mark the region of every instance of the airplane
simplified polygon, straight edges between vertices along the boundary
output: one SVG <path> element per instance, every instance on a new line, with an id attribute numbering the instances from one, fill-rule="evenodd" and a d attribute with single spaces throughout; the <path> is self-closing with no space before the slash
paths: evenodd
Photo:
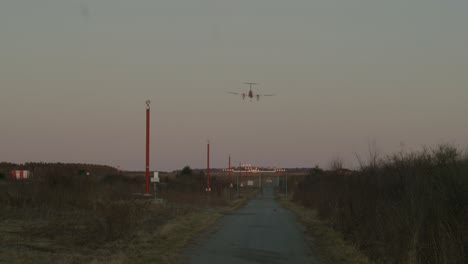
<path id="1" fill-rule="evenodd" d="M 263 94 L 265 95 L 259 94 L 254 94 L 254 92 L 252 90 L 252 86 L 254 85 L 258 85 L 258 83 L 243 83 L 249 85 L 250 88 L 248 93 L 243 93 L 227 92 L 229 93 L 237 95 L 241 95 L 243 100 L 247 97 L 251 99 L 251 102 L 253 98 L 256 98 L 258 102 L 260 99 L 260 97 L 267 96 L 276 96 L 273 94 Z"/>

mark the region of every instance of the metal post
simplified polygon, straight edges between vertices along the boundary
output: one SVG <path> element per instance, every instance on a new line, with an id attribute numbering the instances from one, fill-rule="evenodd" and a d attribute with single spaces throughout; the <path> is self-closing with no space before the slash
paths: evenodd
<path id="1" fill-rule="evenodd" d="M 242 180 L 241 176 L 242 174 L 241 175 L 242 171 L 242 165 L 240 162 L 239 167 L 239 175 L 238 184 L 239 182 L 239 185 Z"/>
<path id="2" fill-rule="evenodd" d="M 207 184 L 206 191 L 209 192 L 211 191 L 210 184 L 210 143 L 208 140 L 207 147 Z"/>
<path id="3" fill-rule="evenodd" d="M 262 175 L 260 172 L 259 177 L 259 187 L 262 188 Z"/>
<path id="4" fill-rule="evenodd" d="M 285 179 L 286 177 L 285 182 L 285 188 L 286 186 L 285 190 L 286 198 L 288 195 L 288 191 L 287 176 L 287 171 L 285 174 Z"/>
<path id="5" fill-rule="evenodd" d="M 156 187 L 157 189 L 156 182 L 154 182 L 154 183 L 154 199 L 156 199 L 157 190 Z"/>
<path id="6" fill-rule="evenodd" d="M 240 170 L 238 175 L 237 173 L 237 197 L 239 197 L 239 180 Z"/>
<path id="7" fill-rule="evenodd" d="M 229 153 L 229 161 L 228 176 L 229 188 L 232 188 L 232 184 L 231 173 L 231 157 Z"/>
<path id="8" fill-rule="evenodd" d="M 264 196 L 263 195 L 262 182 L 262 175 L 260 172 L 259 176 L 259 180 L 260 182 L 259 187 L 260 195 Z"/>
<path id="9" fill-rule="evenodd" d="M 145 194 L 149 194 L 149 188 L 150 180 L 149 173 L 149 169 L 150 141 L 150 100 L 147 100 L 146 103 L 147 107 L 146 112 L 146 162 L 145 181 Z"/>

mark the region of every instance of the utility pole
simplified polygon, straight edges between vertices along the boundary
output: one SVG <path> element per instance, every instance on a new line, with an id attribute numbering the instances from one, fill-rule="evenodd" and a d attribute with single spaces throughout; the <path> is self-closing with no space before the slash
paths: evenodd
<path id="1" fill-rule="evenodd" d="M 210 183 L 210 143 L 208 140 L 207 147 L 207 183 L 206 192 L 211 192 Z"/>
<path id="2" fill-rule="evenodd" d="M 233 187 L 231 175 L 231 156 L 229 153 L 229 162 L 228 167 L 229 171 L 228 169 L 228 174 L 229 188 L 232 188 Z"/>
<path id="3" fill-rule="evenodd" d="M 150 156 L 149 158 L 150 152 L 150 104 L 150 100 L 146 100 L 146 106 L 147 104 L 146 113 L 146 161 L 145 180 L 145 194 L 149 196 L 149 187 L 150 183 L 149 170 L 149 162 Z"/>
<path id="4" fill-rule="evenodd" d="M 239 164 L 239 168 L 238 183 L 238 196 L 239 194 L 239 184 L 241 183 L 242 179 L 241 177 L 242 173 L 242 163 Z"/>

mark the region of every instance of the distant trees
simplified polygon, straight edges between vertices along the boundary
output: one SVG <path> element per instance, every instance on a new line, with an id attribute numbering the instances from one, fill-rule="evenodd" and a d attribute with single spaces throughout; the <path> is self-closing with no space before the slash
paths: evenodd
<path id="1" fill-rule="evenodd" d="M 0 173 L 7 175 L 11 174 L 11 170 L 27 170 L 31 171 L 34 177 L 39 177 L 51 175 L 68 175 L 72 176 L 81 175 L 86 175 L 86 171 L 87 172 L 94 176 L 102 176 L 115 174 L 119 173 L 117 169 L 109 166 L 103 165 L 87 164 L 67 163 L 63 163 L 29 162 L 22 164 L 16 164 L 12 163 L 0 162 Z"/>
<path id="2" fill-rule="evenodd" d="M 180 174 L 182 175 L 189 176 L 193 174 L 193 170 L 189 167 L 191 166 L 185 166 L 182 170 Z"/>
<path id="3" fill-rule="evenodd" d="M 315 167 L 311 169 L 309 174 L 312 175 L 322 175 L 324 173 L 323 169 L 321 169 L 317 164 Z"/>
<path id="4" fill-rule="evenodd" d="M 204 191 L 205 186 L 204 183 L 204 179 L 202 175 L 205 175 L 200 171 L 196 170 L 194 171 L 191 167 L 187 165 L 181 170 L 177 173 L 175 181 L 171 182 L 170 188 L 176 189 L 182 191 L 188 191 L 195 192 Z"/>
<path id="5" fill-rule="evenodd" d="M 10 171 L 18 168 L 18 165 L 13 163 L 5 162 L 0 162 L 0 173 L 1 173 L 6 177 L 5 175 L 8 175 L 12 172 Z"/>
<path id="6" fill-rule="evenodd" d="M 335 171 L 343 169 L 344 167 L 343 165 L 344 163 L 340 156 L 336 156 L 334 157 L 333 157 L 329 164 L 329 169 L 333 171 Z"/>

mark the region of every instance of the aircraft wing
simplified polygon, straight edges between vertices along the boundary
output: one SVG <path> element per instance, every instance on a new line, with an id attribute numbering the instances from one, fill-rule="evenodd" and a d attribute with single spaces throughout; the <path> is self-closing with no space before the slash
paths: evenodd
<path id="1" fill-rule="evenodd" d="M 263 96 L 275 96 L 275 94 L 266 94 L 264 95 L 260 95 Z"/>
<path id="2" fill-rule="evenodd" d="M 229 92 L 227 93 L 239 95 L 239 93 Z"/>

